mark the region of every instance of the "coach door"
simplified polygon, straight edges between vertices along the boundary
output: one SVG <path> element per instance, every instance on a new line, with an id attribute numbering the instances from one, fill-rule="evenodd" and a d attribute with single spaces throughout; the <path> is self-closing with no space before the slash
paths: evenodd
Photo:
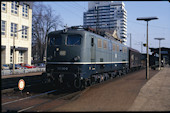
<path id="1" fill-rule="evenodd" d="M 96 44 L 94 42 L 94 37 L 92 35 L 91 40 L 91 62 L 96 62 Z"/>

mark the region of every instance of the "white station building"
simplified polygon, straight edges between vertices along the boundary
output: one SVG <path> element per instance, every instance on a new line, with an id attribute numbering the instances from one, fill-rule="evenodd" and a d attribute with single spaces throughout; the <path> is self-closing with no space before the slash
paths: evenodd
<path id="1" fill-rule="evenodd" d="M 15 64 L 22 63 L 32 64 L 31 63 L 31 53 L 32 35 L 32 6 L 33 2 L 20 2 L 12 1 L 14 2 L 8 1 L 5 1 L 1 2 L 1 65 L 4 64 L 8 64 L 13 63 L 13 47 L 15 47 Z M 15 34 L 13 33 L 16 32 Z"/>

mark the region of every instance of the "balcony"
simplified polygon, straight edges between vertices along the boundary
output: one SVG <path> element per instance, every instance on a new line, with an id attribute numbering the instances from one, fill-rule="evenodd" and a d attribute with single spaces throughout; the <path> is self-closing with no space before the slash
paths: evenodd
<path id="1" fill-rule="evenodd" d="M 126 32 L 121 30 L 120 33 L 121 34 L 127 35 L 127 33 Z"/>
<path id="2" fill-rule="evenodd" d="M 127 25 L 127 23 L 125 22 L 121 22 L 120 25 Z"/>
<path id="3" fill-rule="evenodd" d="M 119 21 L 123 22 L 127 22 L 128 21 L 124 18 L 123 18 Z"/>
<path id="4" fill-rule="evenodd" d="M 127 35 L 123 34 L 120 34 L 120 36 L 123 40 L 123 38 L 127 38 Z"/>

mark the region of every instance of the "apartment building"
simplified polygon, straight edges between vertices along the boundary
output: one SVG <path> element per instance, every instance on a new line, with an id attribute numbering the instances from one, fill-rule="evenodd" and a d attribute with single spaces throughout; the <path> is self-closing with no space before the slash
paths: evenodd
<path id="1" fill-rule="evenodd" d="M 33 2 L 26 2 L 8 1 L 4 1 L 2 2 L 1 3 L 1 64 L 8 64 L 13 63 L 13 47 L 15 47 L 15 64 L 22 63 L 32 64 L 31 63 L 31 53 L 32 35 L 32 6 Z"/>
<path id="2" fill-rule="evenodd" d="M 97 30 L 102 30 L 100 29 L 107 31 L 113 32 L 115 29 L 119 34 L 117 35 L 121 36 L 118 38 L 121 38 L 124 42 L 125 45 L 126 43 L 127 39 L 127 11 L 125 9 L 125 4 L 123 2 L 119 1 L 90 1 L 92 2 L 88 2 L 88 11 L 86 12 L 84 12 L 84 20 L 83 22 L 84 26 L 88 26 L 93 28 Z"/>

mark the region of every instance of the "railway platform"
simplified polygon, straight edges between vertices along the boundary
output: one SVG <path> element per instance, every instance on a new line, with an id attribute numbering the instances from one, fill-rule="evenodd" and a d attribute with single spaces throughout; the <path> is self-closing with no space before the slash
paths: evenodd
<path id="1" fill-rule="evenodd" d="M 128 111 L 170 111 L 170 66 L 167 66 L 163 68 L 165 69 L 160 70 L 160 72 L 158 73 L 147 82 L 141 89 L 137 97 L 132 105 L 129 109 Z"/>
<path id="2" fill-rule="evenodd" d="M 105 111 L 170 111 L 170 67 L 164 67 L 163 69 L 158 72 L 158 70 L 150 70 L 150 79 L 148 80 L 145 79 L 145 70 L 141 70 L 135 73 L 132 73 L 128 75 L 118 79 L 113 82 L 109 82 L 101 87 L 93 87 L 88 90 L 80 97 L 76 100 L 74 101 L 59 107 L 53 109 L 52 111 Z"/>

